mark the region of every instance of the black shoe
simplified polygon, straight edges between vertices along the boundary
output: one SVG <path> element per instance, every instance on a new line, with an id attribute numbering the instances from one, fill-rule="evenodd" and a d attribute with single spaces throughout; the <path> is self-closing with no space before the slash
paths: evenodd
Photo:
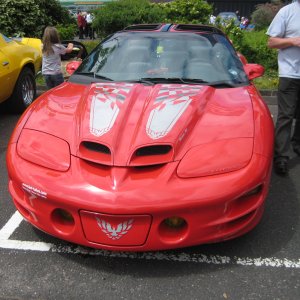
<path id="1" fill-rule="evenodd" d="M 293 145 L 293 149 L 295 153 L 299 156 L 300 156 L 300 146 L 298 143 L 297 145 Z"/>
<path id="2" fill-rule="evenodd" d="M 285 160 L 279 160 L 274 162 L 274 168 L 275 172 L 279 175 L 283 175 L 282 176 L 287 174 L 288 172 L 288 162 Z"/>

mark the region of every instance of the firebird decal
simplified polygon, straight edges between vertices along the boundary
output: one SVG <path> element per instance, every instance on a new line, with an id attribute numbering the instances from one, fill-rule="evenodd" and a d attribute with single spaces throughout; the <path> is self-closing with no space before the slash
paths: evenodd
<path id="1" fill-rule="evenodd" d="M 97 222 L 98 225 L 101 229 L 109 238 L 113 240 L 117 240 L 119 239 L 123 236 L 128 233 L 128 231 L 132 228 L 132 224 L 134 220 L 135 219 L 131 219 L 127 221 L 125 221 L 119 224 L 115 227 L 113 227 L 110 223 L 98 218 L 96 218 Z"/>
<path id="2" fill-rule="evenodd" d="M 193 96 L 197 95 L 202 88 L 202 86 L 196 86 L 182 85 L 174 87 L 173 85 L 162 85 L 157 97 L 154 102 L 154 107 L 149 116 L 146 127 L 146 131 L 148 136 L 153 139 L 158 139 L 163 137 L 168 134 L 181 116 L 187 108 L 191 102 Z"/>
<path id="3" fill-rule="evenodd" d="M 115 122 L 120 110 L 120 106 L 123 104 L 131 90 L 133 84 L 118 85 L 114 83 L 108 83 L 104 84 L 95 84 L 95 93 L 92 99 L 90 114 L 90 133 L 98 137 L 103 135 L 109 131 L 113 126 Z"/>

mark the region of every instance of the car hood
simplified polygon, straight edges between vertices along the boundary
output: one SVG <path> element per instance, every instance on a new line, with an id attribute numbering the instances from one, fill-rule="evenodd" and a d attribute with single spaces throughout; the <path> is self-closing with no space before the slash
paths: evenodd
<path id="1" fill-rule="evenodd" d="M 134 165 L 148 165 L 180 160 L 192 147 L 220 140 L 239 138 L 252 138 L 254 133 L 252 102 L 247 87 L 216 89 L 209 86 L 197 85 L 165 84 L 147 85 L 128 83 L 95 83 L 87 86 L 73 83 L 66 83 L 41 96 L 37 102 L 35 108 L 26 124 L 25 128 L 41 131 L 58 137 L 67 141 L 70 146 L 71 154 L 89 160 L 109 165 L 121 166 Z"/>
<path id="2" fill-rule="evenodd" d="M 42 41 L 40 39 L 34 38 L 29 38 L 23 37 L 25 38 L 21 38 L 13 39 L 16 41 L 24 45 L 27 45 L 38 50 L 41 55 L 42 51 Z"/>

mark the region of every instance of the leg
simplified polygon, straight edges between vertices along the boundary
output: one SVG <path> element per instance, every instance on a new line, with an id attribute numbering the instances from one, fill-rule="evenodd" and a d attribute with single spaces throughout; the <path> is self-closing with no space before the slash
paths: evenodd
<path id="1" fill-rule="evenodd" d="M 83 28 L 81 25 L 79 28 L 79 39 L 83 39 Z"/>
<path id="2" fill-rule="evenodd" d="M 57 86 L 64 82 L 63 74 L 55 74 L 57 75 L 53 75 L 53 78 L 54 86 Z"/>
<path id="3" fill-rule="evenodd" d="M 298 100 L 296 109 L 295 116 L 296 121 L 293 135 L 292 140 L 292 145 L 295 152 L 296 153 L 300 156 L 300 94 L 298 94 Z"/>
<path id="4" fill-rule="evenodd" d="M 298 99 L 298 94 L 300 90 L 300 80 L 296 79 L 288 78 L 280 78 L 279 82 L 278 99 L 278 116 L 276 125 L 275 136 L 275 171 L 277 166 L 281 165 L 282 169 L 286 169 L 286 172 L 281 173 L 287 173 L 287 162 L 289 158 L 290 144 L 291 133 L 292 125 Z"/>
<path id="5" fill-rule="evenodd" d="M 50 89 L 54 87 L 54 84 L 52 79 L 52 75 L 44 75 L 44 77 L 46 84 L 47 88 Z"/>

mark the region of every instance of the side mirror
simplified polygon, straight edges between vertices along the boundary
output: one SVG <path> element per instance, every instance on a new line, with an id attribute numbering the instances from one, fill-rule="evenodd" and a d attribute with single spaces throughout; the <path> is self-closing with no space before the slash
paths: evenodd
<path id="1" fill-rule="evenodd" d="M 237 52 L 237 54 L 239 58 L 243 64 L 244 65 L 248 64 L 248 62 L 245 56 L 239 52 Z"/>
<path id="2" fill-rule="evenodd" d="M 246 63 L 248 64 L 244 65 L 244 69 L 250 81 L 251 80 L 252 80 L 259 77 L 263 76 L 265 70 L 264 67 L 258 64 L 252 64 Z"/>
<path id="3" fill-rule="evenodd" d="M 82 61 L 71 61 L 73 62 L 69 62 L 66 66 L 66 72 L 70 75 L 72 75 L 76 69 L 80 66 L 81 62 Z"/>

